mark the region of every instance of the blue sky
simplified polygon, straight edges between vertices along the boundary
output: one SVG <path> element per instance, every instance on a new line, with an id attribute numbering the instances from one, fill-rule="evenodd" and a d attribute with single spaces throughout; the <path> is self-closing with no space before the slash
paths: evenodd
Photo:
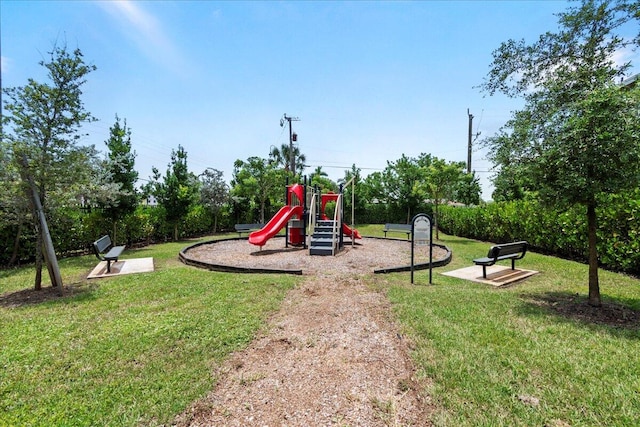
<path id="1" fill-rule="evenodd" d="M 1 1 L 2 86 L 23 86 L 29 77 L 45 82 L 45 70 L 38 65 L 55 42 L 82 50 L 86 61 L 97 66 L 84 88 L 84 105 L 99 121 L 86 126 L 87 137 L 82 141 L 103 150 L 116 114 L 127 121 L 137 155 L 136 166 L 142 179 L 150 177 L 152 165 L 165 172 L 172 150 L 182 145 L 188 153 L 188 166 L 196 175 L 208 167 L 222 170 L 227 181 L 231 179 L 234 160 L 256 156 L 267 157 L 271 146 L 288 143 L 288 130 L 279 126 L 284 113 L 301 119 L 293 124 L 301 151 L 307 156 L 308 172 L 321 165 L 333 180 L 340 178 L 354 162 L 365 174 L 380 170 L 403 154 L 416 158 L 422 151 L 447 160 L 467 161 L 468 108 L 474 116 L 473 131 L 484 137 L 492 135 L 522 103 L 502 96 L 487 97 L 476 88 L 488 72 L 492 51 L 509 38 L 534 41 L 541 33 L 558 28 L 553 14 L 567 9 L 565 1 L 279 2 L 152 1 L 146 2 L 110 1 Z M 481 179 L 484 200 L 490 198 L 490 166 L 482 149 L 475 146 L 472 165 Z"/>

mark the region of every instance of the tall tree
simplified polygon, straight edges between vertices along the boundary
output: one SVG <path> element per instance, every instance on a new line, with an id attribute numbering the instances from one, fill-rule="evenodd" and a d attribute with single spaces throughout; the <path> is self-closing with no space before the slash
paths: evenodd
<path id="1" fill-rule="evenodd" d="M 86 177 L 87 166 L 95 151 L 93 147 L 82 147 L 78 145 L 81 125 L 94 119 L 84 106 L 81 97 L 87 75 L 97 67 L 85 63 L 80 49 L 69 52 L 66 48 L 54 45 L 47 61 L 43 60 L 38 64 L 46 68 L 50 84 L 39 83 L 30 78 L 25 86 L 4 89 L 8 99 L 4 106 L 6 113 L 3 117 L 3 139 L 9 143 L 13 162 L 23 181 L 25 194 L 29 194 L 35 218 L 41 219 L 36 223 L 37 232 L 35 289 L 41 289 L 43 259 L 46 261 L 53 286 L 62 285 L 54 248 L 48 233 L 46 214 L 49 208 L 49 195 L 77 189 L 82 177 Z"/>
<path id="2" fill-rule="evenodd" d="M 223 206 L 229 199 L 229 188 L 223 177 L 223 172 L 212 168 L 207 168 L 199 177 L 201 182 L 200 193 L 200 201 L 205 208 L 214 216 L 214 227 L 213 232 L 215 233 L 217 229 L 218 216 Z"/>
<path id="3" fill-rule="evenodd" d="M 277 167 L 281 168 L 288 174 L 290 171 L 290 166 L 291 150 L 289 144 L 282 144 L 280 148 L 272 146 L 269 155 L 269 161 Z M 301 176 L 306 166 L 306 156 L 302 153 L 300 151 L 299 147 L 294 145 L 293 148 L 294 164 L 297 175 Z"/>
<path id="4" fill-rule="evenodd" d="M 343 179 L 339 180 L 345 183 L 347 183 L 353 178 L 356 183 L 358 183 L 362 180 L 361 175 L 361 169 L 356 166 L 356 164 L 352 164 L 351 168 L 344 171 L 344 175 Z"/>
<path id="5" fill-rule="evenodd" d="M 277 201 L 280 195 L 284 194 L 284 180 L 281 170 L 277 169 L 275 165 L 267 160 L 259 157 L 249 157 L 247 161 L 237 160 L 234 164 L 233 178 L 231 184 L 232 188 L 231 192 L 233 196 L 246 198 L 252 201 L 258 209 L 261 223 L 265 223 L 265 209 L 270 200 Z"/>
<path id="6" fill-rule="evenodd" d="M 455 191 L 461 181 L 466 164 L 465 162 L 447 162 L 443 159 L 433 158 L 430 164 L 426 167 L 424 173 L 426 179 L 422 182 L 416 184 L 421 189 L 423 194 L 431 199 L 434 205 L 434 225 L 436 232 L 436 239 L 439 239 L 438 221 L 439 213 L 439 207 L 443 202 L 452 200 L 455 196 Z"/>
<path id="7" fill-rule="evenodd" d="M 481 187 L 478 178 L 473 171 L 472 173 L 463 173 L 460 177 L 456 187 L 455 185 L 453 200 L 468 205 L 478 205 L 481 201 L 480 195 L 481 193 Z"/>
<path id="8" fill-rule="evenodd" d="M 322 168 L 322 166 L 317 166 L 310 175 L 312 181 L 314 177 L 328 177 L 328 175 Z"/>
<path id="9" fill-rule="evenodd" d="M 118 192 L 115 198 L 115 202 L 106 207 L 106 211 L 113 223 L 113 237 L 114 245 L 117 240 L 117 222 L 121 219 L 135 210 L 138 203 L 138 197 L 135 190 L 135 184 L 138 178 L 138 172 L 134 170 L 136 153 L 132 151 L 131 138 L 131 131 L 128 127 L 125 119 L 123 124 L 120 123 L 120 118 L 116 115 L 114 124 L 110 129 L 110 136 L 106 143 L 108 150 L 107 169 L 110 181 L 118 186 Z"/>
<path id="10" fill-rule="evenodd" d="M 313 186 L 317 186 L 322 191 L 331 191 L 336 192 L 338 189 L 338 185 L 328 177 L 328 174 L 322 170 L 322 166 L 317 166 L 313 172 L 311 173 L 309 183 Z"/>
<path id="11" fill-rule="evenodd" d="M 155 195 L 160 205 L 165 208 L 168 222 L 173 225 L 174 233 L 174 240 L 178 241 L 179 235 L 179 223 L 187 214 L 192 204 L 197 198 L 198 185 L 196 177 L 188 171 L 187 160 L 187 154 L 183 147 L 179 145 L 177 150 L 172 150 L 171 161 L 168 166 L 163 182 L 159 181 L 160 175 L 157 169 L 153 168 L 154 177 Z"/>
<path id="12" fill-rule="evenodd" d="M 379 194 L 371 194 L 377 199 L 394 205 L 406 211 L 406 223 L 410 223 L 409 222 L 419 205 L 423 200 L 425 194 L 419 190 L 419 183 L 424 182 L 426 168 L 431 164 L 432 158 L 430 154 L 423 153 L 417 159 L 408 157 L 403 154 L 400 159 L 394 162 L 387 161 L 387 166 L 381 175 L 382 185 L 378 190 Z"/>
<path id="13" fill-rule="evenodd" d="M 500 91 L 510 96 L 523 96 L 526 102 L 525 113 L 515 117 L 517 125 L 527 130 L 530 137 L 508 141 L 514 148 L 505 147 L 499 143 L 491 149 L 494 154 L 504 149 L 531 174 L 543 201 L 559 206 L 580 204 L 584 206 L 588 224 L 589 257 L 589 304 L 600 307 L 601 301 L 598 273 L 598 255 L 596 242 L 598 196 L 604 193 L 614 193 L 640 185 L 640 157 L 638 105 L 638 90 L 621 90 L 614 82 L 621 78 L 630 67 L 630 63 L 616 64 L 613 59 L 617 53 L 630 46 L 637 47 L 640 42 L 640 26 L 631 26 L 637 34 L 623 34 L 625 25 L 640 20 L 640 2 L 583 0 L 579 5 L 559 14 L 559 31 L 542 34 L 538 41 L 532 44 L 510 40 L 503 43 L 494 53 L 488 77 L 482 88 L 490 94 Z"/>
<path id="14" fill-rule="evenodd" d="M 347 185 L 343 188 L 344 200 L 345 220 L 351 220 L 354 224 L 357 218 L 362 218 L 361 215 L 363 215 L 366 209 L 365 197 L 363 197 L 364 191 L 362 187 L 361 169 L 352 164 L 351 168 L 344 171 L 344 177 L 338 181 L 341 184 L 347 184 L 353 178 L 352 184 Z"/>
<path id="15" fill-rule="evenodd" d="M 524 199 L 527 194 L 534 193 L 538 187 L 526 169 L 527 165 L 518 159 L 531 156 L 528 152 L 528 142 L 536 138 L 531 133 L 531 129 L 528 111 L 515 111 L 511 119 L 494 135 L 483 140 L 483 145 L 489 148 L 489 159 L 493 162 L 496 173 L 493 177 L 494 190 L 492 197 L 494 201 L 507 201 Z"/>
<path id="16" fill-rule="evenodd" d="M 358 192 L 367 204 L 387 203 L 387 199 L 381 196 L 385 195 L 382 173 L 383 172 L 377 171 L 367 175 L 362 181 L 360 186 L 362 190 Z"/>

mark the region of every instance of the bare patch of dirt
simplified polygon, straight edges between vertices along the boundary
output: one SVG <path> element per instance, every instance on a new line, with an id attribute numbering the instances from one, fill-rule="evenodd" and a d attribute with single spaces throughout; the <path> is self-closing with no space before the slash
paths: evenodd
<path id="1" fill-rule="evenodd" d="M 176 420 L 178 426 L 188 426 L 428 426 L 432 409 L 429 396 L 424 394 L 426 384 L 420 383 L 409 355 L 411 344 L 400 333 L 390 313 L 390 305 L 385 295 L 365 285 L 364 276 L 370 276 L 374 268 L 406 265 L 409 245 L 405 242 L 387 244 L 367 241 L 360 246 L 351 247 L 336 257 L 311 257 L 302 252 L 279 252 L 269 247 L 271 255 L 252 256 L 244 252 L 258 249 L 241 245 L 233 255 L 231 245 L 225 246 L 224 256 L 241 262 L 248 257 L 252 258 L 252 266 L 265 266 L 259 259 L 269 263 L 302 268 L 307 278 L 299 287 L 290 291 L 278 311 L 270 320 L 263 333 L 246 349 L 232 356 L 215 375 L 217 382 L 216 388 L 206 397 L 195 403 Z"/>
<path id="2" fill-rule="evenodd" d="M 546 308 L 547 310 L 556 315 L 579 321 L 586 324 L 597 324 L 621 328 L 636 328 L 640 326 L 640 311 L 638 311 L 618 303 L 608 302 L 604 302 L 601 307 L 596 307 L 589 305 L 587 297 L 578 294 L 560 293 L 548 293 L 533 297 L 530 295 L 523 296 L 526 300 L 534 305 Z"/>
<path id="3" fill-rule="evenodd" d="M 36 290 L 32 288 L 14 292 L 10 292 L 0 295 L 0 307 L 13 308 L 30 305 L 35 305 L 45 303 L 51 301 L 55 301 L 72 296 L 90 292 L 94 289 L 93 285 L 80 283 L 63 286 L 62 291 L 57 287 L 44 287 L 40 290 Z"/>

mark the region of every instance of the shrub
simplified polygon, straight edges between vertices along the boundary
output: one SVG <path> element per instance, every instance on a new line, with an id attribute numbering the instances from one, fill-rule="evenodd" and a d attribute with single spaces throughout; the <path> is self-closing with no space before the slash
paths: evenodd
<path id="1" fill-rule="evenodd" d="M 581 261 L 587 261 L 588 251 L 586 213 L 584 208 L 579 205 L 567 210 L 559 210 L 545 207 L 533 200 L 514 201 L 491 203 L 475 207 L 461 207 L 443 206 L 440 210 L 439 227 L 446 233 L 469 238 L 500 243 L 518 240 L 527 240 L 535 250 Z M 640 190 L 636 190 L 630 194 L 608 195 L 602 198 L 598 212 L 598 250 L 601 265 L 607 268 L 640 275 Z"/>

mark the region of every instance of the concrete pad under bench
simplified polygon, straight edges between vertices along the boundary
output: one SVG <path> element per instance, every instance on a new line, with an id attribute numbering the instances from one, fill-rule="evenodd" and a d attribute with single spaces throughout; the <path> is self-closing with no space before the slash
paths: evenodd
<path id="1" fill-rule="evenodd" d="M 87 278 L 89 279 L 115 276 L 120 275 L 154 271 L 153 257 L 148 258 L 144 258 L 120 260 L 116 262 L 111 262 L 111 272 L 107 272 L 107 261 L 101 261 L 92 271 Z"/>
<path id="2" fill-rule="evenodd" d="M 512 270 L 509 266 L 494 265 L 486 267 L 487 277 L 483 279 L 483 271 L 482 266 L 472 266 L 448 272 L 439 273 L 448 276 L 468 280 L 475 282 L 488 284 L 497 287 L 505 286 L 519 281 L 538 273 L 538 271 L 519 269 Z"/>

